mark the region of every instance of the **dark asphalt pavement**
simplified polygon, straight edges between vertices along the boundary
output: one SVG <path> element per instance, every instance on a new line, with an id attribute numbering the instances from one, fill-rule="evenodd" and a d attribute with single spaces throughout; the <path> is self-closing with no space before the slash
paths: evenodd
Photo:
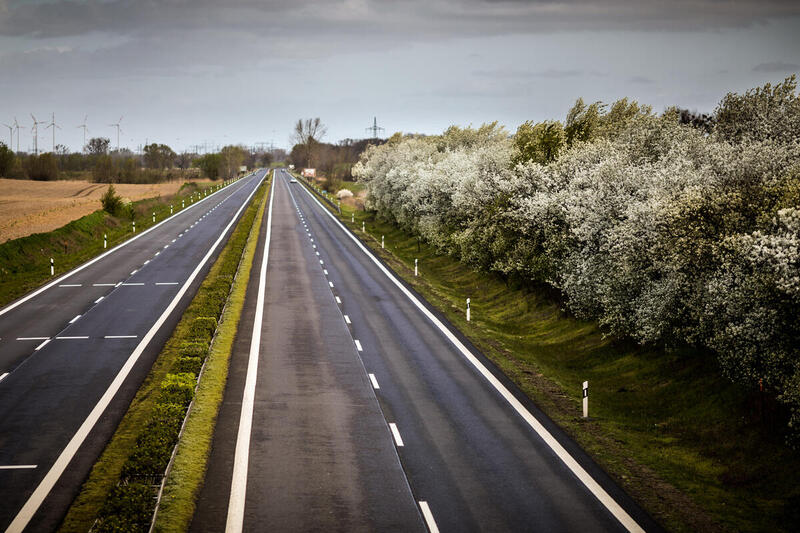
<path id="1" fill-rule="evenodd" d="M 435 310 L 392 275 L 341 227 L 300 183 L 289 184 L 288 175 L 279 173 L 276 181 L 273 230 L 250 447 L 243 529 L 247 531 L 274 530 L 406 530 L 420 527 L 420 515 L 429 527 L 449 531 L 656 531 L 661 529 L 600 468 Z M 192 531 L 223 531 L 229 504 L 231 480 L 252 325 L 239 333 L 229 384 L 215 436 L 210 468 L 192 527 Z M 254 285 L 250 286 L 246 308 L 250 325 L 255 311 Z M 401 489 L 408 482 L 411 494 L 390 490 L 375 492 L 379 481 Z M 386 511 L 398 517 L 395 522 L 378 522 Z M 398 469 L 395 451 L 399 455 L 402 471 Z"/>
<path id="2" fill-rule="evenodd" d="M 0 310 L 0 375 L 6 374 L 0 382 L 0 529 L 11 531 L 50 531 L 56 528 L 100 452 L 108 441 L 147 372 L 229 235 L 232 226 L 264 175 L 264 171 L 235 183 L 198 202 L 139 237 L 21 303 Z"/>

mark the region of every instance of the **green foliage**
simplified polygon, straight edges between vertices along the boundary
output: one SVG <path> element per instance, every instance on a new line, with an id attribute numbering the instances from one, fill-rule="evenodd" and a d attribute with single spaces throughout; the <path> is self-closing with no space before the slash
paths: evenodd
<path id="1" fill-rule="evenodd" d="M 14 166 L 15 158 L 14 152 L 4 143 L 0 142 L 0 177 L 9 177 L 12 170 Z"/>
<path id="2" fill-rule="evenodd" d="M 195 318 L 194 319 L 191 324 L 187 338 L 197 342 L 202 342 L 206 343 L 210 342 L 217 327 L 217 321 L 215 317 L 200 316 Z"/>
<path id="3" fill-rule="evenodd" d="M 153 169 L 160 169 L 169 168 L 173 166 L 177 154 L 168 146 L 164 144 L 160 144 L 152 143 L 144 147 L 144 162 L 147 167 Z"/>
<path id="4" fill-rule="evenodd" d="M 557 121 L 548 121 L 535 124 L 531 120 L 520 125 L 512 141 L 517 152 L 511 161 L 515 164 L 531 161 L 544 164 L 554 161 L 566 144 L 566 137 L 564 129 L 561 123 Z"/>
<path id="5" fill-rule="evenodd" d="M 156 492 L 151 484 L 136 482 L 119 485 L 113 488 L 102 509 L 98 523 L 91 530 L 106 533 L 114 533 L 140 531 L 147 531 L 151 520 L 153 500 L 156 496 Z"/>
<path id="6" fill-rule="evenodd" d="M 93 181 L 99 183 L 110 183 L 114 180 L 116 173 L 113 161 L 110 155 L 102 154 L 97 156 L 94 167 L 92 171 Z"/>
<path id="7" fill-rule="evenodd" d="M 186 356 L 178 358 L 175 367 L 175 371 L 181 373 L 188 373 L 199 374 L 203 364 L 203 357 L 184 357 Z"/>
<path id="8" fill-rule="evenodd" d="M 103 210 L 112 215 L 117 214 L 122 206 L 122 198 L 118 195 L 117 195 L 113 185 L 109 184 L 108 188 L 100 199 Z"/>
<path id="9" fill-rule="evenodd" d="M 774 86 L 769 84 L 749 90 L 743 95 L 729 92 L 716 108 L 716 134 L 722 139 L 734 142 L 740 142 L 744 140 L 759 141 L 773 141 L 783 143 L 793 142 L 800 138 L 800 95 L 795 93 L 797 87 L 796 77 L 792 75 Z"/>
<path id="10" fill-rule="evenodd" d="M 212 180 L 216 180 L 220 177 L 222 162 L 221 154 L 213 153 L 211 154 L 207 154 L 198 158 L 193 161 L 193 166 L 200 168 L 206 177 Z"/>

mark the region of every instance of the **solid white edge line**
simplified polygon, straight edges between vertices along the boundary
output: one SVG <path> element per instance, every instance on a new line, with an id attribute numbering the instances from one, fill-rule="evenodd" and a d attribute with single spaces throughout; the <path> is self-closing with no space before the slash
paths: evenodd
<path id="1" fill-rule="evenodd" d="M 229 533 L 238 533 L 242 531 L 243 527 L 247 482 L 250 440 L 251 435 L 261 336 L 264 309 L 266 277 L 271 237 L 271 229 L 274 194 L 276 180 L 273 172 L 273 178 L 271 186 L 263 256 L 259 274 L 259 281 L 255 314 L 245 384 L 242 397 L 242 403 L 235 452 L 225 531 Z"/>
<path id="2" fill-rule="evenodd" d="M 374 389 L 379 390 L 380 388 L 375 375 L 373 373 L 369 373 L 368 375 Z"/>
<path id="3" fill-rule="evenodd" d="M 0 381 L 1 381 L 10 374 L 7 372 L 6 372 L 0 375 Z"/>
<path id="4" fill-rule="evenodd" d="M 160 222 L 126 240 L 113 248 L 75 268 L 49 283 L 41 287 L 35 291 L 8 305 L 0 310 L 0 316 L 6 313 L 56 285 L 105 257 L 115 252 L 133 242 L 179 215 L 188 211 L 194 206 L 198 205 L 212 196 L 228 189 L 224 188 L 213 193 L 209 196 L 163 220 Z M 235 194 L 235 190 L 230 194 Z"/>
<path id="5" fill-rule="evenodd" d="M 397 427 L 395 423 L 389 423 L 389 426 L 395 441 L 397 447 L 404 447 L 404 444 L 401 436 Z"/>
<path id="6" fill-rule="evenodd" d="M 572 456 L 541 423 L 480 361 L 454 334 L 405 287 L 314 195 L 305 187 L 300 187 L 367 256 L 399 289 L 445 336 L 512 407 L 553 451 L 566 466 L 619 522 L 630 532 L 644 533 L 644 529 L 638 524 Z"/>
<path id="7" fill-rule="evenodd" d="M 419 505 L 427 526 L 430 533 L 439 533 L 439 530 L 429 506 L 426 501 L 418 501 Z"/>
<path id="8" fill-rule="evenodd" d="M 263 180 L 256 178 L 258 182 L 211 247 L 165 310 L 136 347 L 105 392 L 48 471 L 6 530 L 7 533 L 21 533 L 25 528 L 60 477 L 121 386 L 149 343 L 167 319 L 222 240 L 247 204 Z"/>

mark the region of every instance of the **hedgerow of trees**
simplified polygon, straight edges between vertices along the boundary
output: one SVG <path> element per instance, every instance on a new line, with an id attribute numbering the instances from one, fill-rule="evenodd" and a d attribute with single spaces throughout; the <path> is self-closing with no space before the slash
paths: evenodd
<path id="1" fill-rule="evenodd" d="M 368 148 L 353 172 L 368 190 L 367 206 L 443 251 L 480 270 L 495 272 L 513 281 L 550 284 L 562 293 L 566 305 L 576 316 L 597 321 L 611 334 L 670 347 L 692 345 L 716 353 L 723 372 L 733 380 L 755 388 L 763 386 L 789 407 L 795 436 L 800 428 L 800 99 L 793 76 L 780 83 L 725 97 L 710 118 L 671 108 L 658 116 L 648 107 L 623 99 L 611 105 L 575 103 L 564 122 L 524 123 L 512 137 L 495 123 L 477 129 L 453 127 L 433 138 L 395 136 L 385 145 Z"/>

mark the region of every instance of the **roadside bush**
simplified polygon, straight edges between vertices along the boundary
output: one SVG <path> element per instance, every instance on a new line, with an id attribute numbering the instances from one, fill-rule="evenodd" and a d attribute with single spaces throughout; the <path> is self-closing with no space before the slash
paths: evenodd
<path id="1" fill-rule="evenodd" d="M 92 530 L 104 533 L 115 533 L 133 531 L 144 531 L 149 528 L 152 512 L 153 501 L 156 495 L 152 486 L 147 484 L 134 482 L 120 485 L 114 487 L 105 502 L 100 513 L 101 518 Z"/>
<path id="2" fill-rule="evenodd" d="M 533 283 L 547 283 L 561 292 L 570 311 L 579 317 L 598 321 L 609 333 L 647 343 L 671 346 L 692 345 L 715 350 L 725 375 L 750 387 L 765 386 L 794 409 L 793 427 L 800 427 L 800 394 L 791 388 L 800 380 L 800 211 L 800 100 L 792 77 L 783 83 L 725 97 L 717 110 L 718 126 L 713 132 L 683 124 L 677 109 L 655 117 L 648 108 L 621 99 L 606 113 L 603 105 L 577 103 L 569 112 L 562 132 L 560 123 L 524 124 L 511 140 L 494 123 L 477 129 L 450 128 L 437 138 L 406 137 L 367 150 L 352 172 L 367 187 L 367 208 L 474 268 Z"/>
<path id="3" fill-rule="evenodd" d="M 200 357 L 180 357 L 177 361 L 174 370 L 179 373 L 191 373 L 196 375 L 199 374 L 203 364 L 204 359 Z"/>
<path id="4" fill-rule="evenodd" d="M 209 347 L 207 343 L 185 341 L 180 344 L 180 354 L 185 357 L 196 357 L 204 359 L 208 353 Z"/>
<path id="5" fill-rule="evenodd" d="M 177 374 L 167 374 L 161 385 L 161 392 L 159 398 L 159 403 L 170 403 L 185 406 L 190 402 L 193 395 L 196 384 L 196 376 L 192 373 L 179 373 Z"/>
<path id="6" fill-rule="evenodd" d="M 117 196 L 115 189 L 112 184 L 109 184 L 108 188 L 101 198 L 101 205 L 105 211 L 112 215 L 116 215 L 121 209 L 123 204 L 122 199 L 118 194 Z"/>
<path id="7" fill-rule="evenodd" d="M 25 172 L 29 179 L 43 181 L 57 180 L 59 172 L 57 160 L 52 153 L 44 153 L 40 155 L 30 155 L 24 159 L 23 164 Z"/>
<path id="8" fill-rule="evenodd" d="M 191 324 L 189 330 L 188 338 L 196 342 L 198 341 L 207 343 L 210 342 L 217 327 L 217 320 L 213 317 L 201 316 L 194 319 Z"/>

